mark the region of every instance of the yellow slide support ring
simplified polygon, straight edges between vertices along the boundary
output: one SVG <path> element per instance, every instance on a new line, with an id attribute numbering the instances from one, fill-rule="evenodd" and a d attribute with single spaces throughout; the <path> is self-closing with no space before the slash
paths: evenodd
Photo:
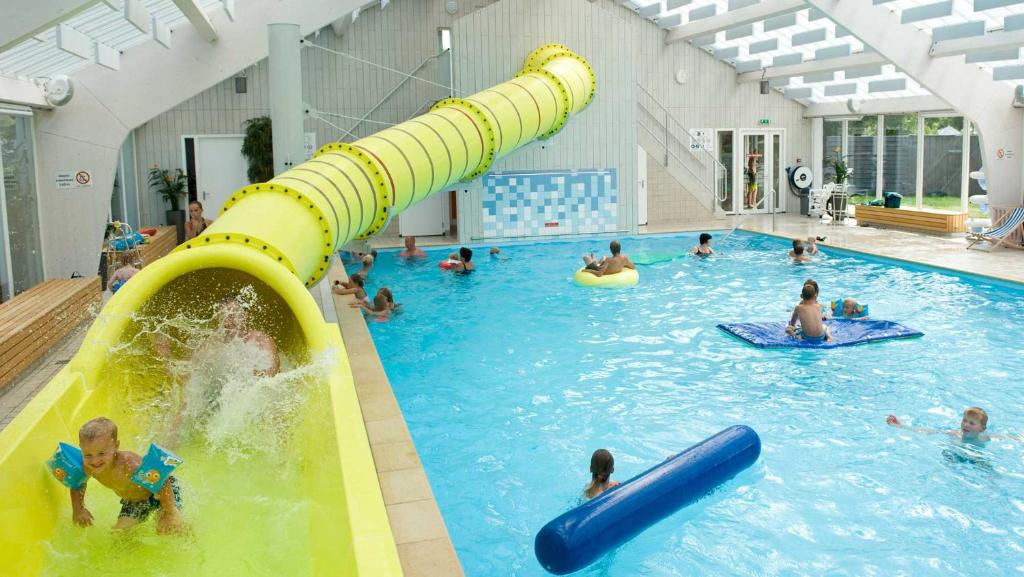
<path id="1" fill-rule="evenodd" d="M 543 76 L 552 82 L 557 88 L 562 98 L 563 107 L 561 114 L 558 115 L 551 129 L 538 137 L 541 139 L 546 139 L 560 131 L 568 121 L 571 101 L 569 89 L 564 82 L 559 76 L 548 70 L 543 68 L 525 68 L 515 75 L 516 78 L 537 74 Z"/>
<path id="2" fill-rule="evenodd" d="M 486 153 L 481 155 L 481 160 L 475 170 L 464 177 L 461 181 L 470 181 L 481 175 L 487 171 L 495 159 L 495 152 L 498 148 L 495 138 L 495 130 L 489 117 L 479 106 L 468 100 L 457 98 L 447 98 L 438 102 L 432 107 L 432 111 L 442 108 L 449 108 L 456 109 L 465 108 L 479 121 L 487 137 L 484 141 Z"/>
<path id="3" fill-rule="evenodd" d="M 231 196 L 225 203 L 221 210 L 220 215 L 225 213 L 244 198 L 251 195 L 272 193 L 281 194 L 291 197 L 303 204 L 310 213 L 315 216 L 319 225 L 323 227 L 322 232 L 324 247 L 322 253 L 323 258 L 317 274 L 305 280 L 305 287 L 313 286 L 326 270 L 338 239 L 333 237 L 337 234 L 338 225 L 333 236 L 330 227 L 322 211 L 312 199 L 289 187 L 271 182 L 266 183 L 254 184 L 245 187 Z M 254 237 L 227 233 L 209 233 L 208 237 L 221 237 L 221 242 L 231 242 L 249 245 Z M 275 257 L 284 265 L 287 258 L 279 252 Z M 270 252 L 275 249 L 263 242 L 263 250 Z M 290 262 L 287 265 L 298 277 L 298 272 Z M 188 250 L 191 246 L 186 244 L 184 249 Z M 180 245 L 175 250 L 182 249 Z"/>
<path id="4" fill-rule="evenodd" d="M 313 155 L 314 159 L 326 154 L 333 153 L 349 154 L 356 157 L 357 161 L 362 163 L 373 169 L 375 179 L 374 183 L 378 200 L 377 211 L 369 228 L 355 236 L 355 240 L 364 240 L 386 228 L 392 217 L 395 196 L 392 191 L 394 187 L 387 182 L 391 177 L 389 172 L 376 156 L 361 148 L 348 143 L 334 142 L 323 146 Z"/>

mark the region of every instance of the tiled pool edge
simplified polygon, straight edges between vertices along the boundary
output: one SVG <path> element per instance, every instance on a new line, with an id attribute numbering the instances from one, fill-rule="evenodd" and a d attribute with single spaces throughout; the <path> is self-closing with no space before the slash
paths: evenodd
<path id="1" fill-rule="evenodd" d="M 1002 276 L 972 271 L 950 266 L 945 266 L 938 264 L 875 252 L 858 248 L 845 247 L 831 244 L 826 241 L 819 241 L 817 246 L 831 250 L 848 253 L 853 255 L 889 261 L 895 261 L 899 263 L 929 269 L 933 269 L 950 274 L 974 277 L 979 280 L 1007 285 L 1009 288 L 1024 289 L 1024 279 L 1018 279 L 1007 276 Z M 761 235 L 788 240 L 792 240 L 793 236 L 778 232 L 772 232 L 751 228 L 739 227 L 739 231 L 746 234 Z"/>
<path id="2" fill-rule="evenodd" d="M 353 297 L 332 295 L 333 304 L 349 360 L 354 382 L 389 519 L 405 577 L 460 577 L 464 574 L 424 470 L 362 314 L 347 305 Z M 347 280 L 347 274 L 336 258 L 328 274 L 329 287 L 336 280 Z"/>

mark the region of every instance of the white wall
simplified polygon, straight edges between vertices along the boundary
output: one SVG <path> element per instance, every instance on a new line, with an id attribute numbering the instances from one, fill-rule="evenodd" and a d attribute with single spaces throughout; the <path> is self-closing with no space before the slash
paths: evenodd
<path id="1" fill-rule="evenodd" d="M 439 28 L 451 26 L 455 20 L 480 6 L 490 4 L 494 0 L 461 0 L 460 11 L 453 15 L 446 14 L 443 0 L 392 0 L 385 9 L 373 8 L 362 10 L 356 21 L 339 38 L 329 25 L 307 36 L 308 42 L 395 70 L 409 73 L 429 57 L 440 53 Z M 267 60 L 263 59 L 242 71 L 247 77 L 248 93 L 235 95 L 233 76 L 144 123 L 136 129 L 138 168 L 141 183 L 154 163 L 166 168 L 185 168 L 181 136 L 201 134 L 238 134 L 243 132 L 245 120 L 269 114 L 269 93 Z M 307 47 L 302 54 L 303 100 L 315 110 L 360 118 L 402 81 L 401 75 L 346 57 Z M 396 123 L 405 120 L 427 103 L 448 97 L 448 90 L 414 79 L 405 82 L 368 120 Z M 353 138 L 324 122 L 307 117 L 304 130 L 316 133 L 316 146 L 341 139 L 350 142 Z M 163 222 L 165 207 L 155 194 L 142 191 L 142 211 L 149 223 Z M 416 75 L 444 85 L 447 76 L 447 57 L 429 61 Z M 366 121 L 355 135 L 362 138 L 386 126 Z M 357 120 L 327 115 L 330 123 L 345 129 L 352 127 Z"/>
<path id="2" fill-rule="evenodd" d="M 546 143 L 534 144 L 496 163 L 493 170 L 540 169 L 618 168 L 621 229 L 635 232 L 636 188 L 637 83 L 641 83 L 688 128 L 758 128 L 785 129 L 787 144 L 783 168 L 798 158 L 808 163 L 810 151 L 810 122 L 803 118 L 803 106 L 774 92 L 760 96 L 757 84 L 737 84 L 735 68 L 688 43 L 664 44 L 665 32 L 611 0 L 561 0 L 555 3 L 542 0 L 503 0 L 459 20 L 454 27 L 453 50 L 456 87 L 468 94 L 508 78 L 518 71 L 525 55 L 538 46 L 549 42 L 565 44 L 591 62 L 598 79 L 597 95 L 589 108 L 569 122 L 564 130 Z M 463 242 L 481 237 L 480 210 L 475 210 L 461 228 Z M 470 184 L 459 197 L 473 207 L 479 207 L 483 191 L 478 183 Z M 686 70 L 688 81 L 681 86 L 673 80 L 678 69 Z M 652 202 L 648 212 L 655 221 L 661 207 Z M 757 122 L 764 117 L 772 121 L 767 128 Z"/>
<path id="3" fill-rule="evenodd" d="M 96 270 L 120 146 L 131 129 L 264 57 L 267 52 L 266 27 L 269 22 L 294 22 L 307 34 L 351 12 L 363 0 L 249 0 L 240 4 L 233 23 L 220 10 L 209 14 L 220 35 L 216 43 L 204 42 L 187 22 L 174 29 L 172 50 L 151 41 L 124 51 L 119 72 L 92 65 L 73 75 L 76 94 L 68 106 L 36 113 L 37 177 L 46 274 L 48 278 L 65 277 L 78 270 L 84 274 Z M 94 186 L 88 189 L 57 190 L 54 176 L 61 171 L 91 169 Z"/>

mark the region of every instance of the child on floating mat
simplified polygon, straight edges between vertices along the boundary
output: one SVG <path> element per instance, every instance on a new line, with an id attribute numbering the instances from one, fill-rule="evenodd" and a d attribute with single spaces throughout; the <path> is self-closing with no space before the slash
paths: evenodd
<path id="1" fill-rule="evenodd" d="M 153 511 L 157 511 L 157 533 L 180 532 L 186 528 L 181 515 L 181 497 L 176 478 L 170 474 L 183 460 L 153 444 L 144 458 L 133 452 L 120 450 L 116 424 L 109 419 L 101 417 L 89 421 L 82 426 L 79 432 L 80 449 L 62 442 L 48 465 L 53 475 L 70 490 L 73 519 L 76 525 L 83 527 L 92 525 L 94 519 L 84 502 L 87 481 L 91 477 L 115 492 L 121 499 L 121 509 L 114 529 L 126 529 L 145 521 Z"/>
<path id="2" fill-rule="evenodd" d="M 828 326 L 822 323 L 821 306 L 817 301 L 817 287 L 811 282 L 804 283 L 801 293 L 801 302 L 795 308 L 788 324 L 785 329 L 786 333 L 798 339 L 806 340 L 810 342 L 824 342 L 831 339 Z"/>

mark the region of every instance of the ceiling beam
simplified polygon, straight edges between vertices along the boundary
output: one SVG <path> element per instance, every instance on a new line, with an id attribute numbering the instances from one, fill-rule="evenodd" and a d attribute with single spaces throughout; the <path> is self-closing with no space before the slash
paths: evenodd
<path id="1" fill-rule="evenodd" d="M 33 107 L 34 108 L 54 108 L 51 104 L 46 101 L 43 88 L 30 80 L 22 78 L 16 78 L 8 76 L 0 75 L 0 103 L 10 103 Z"/>
<path id="2" fill-rule="evenodd" d="M 666 37 L 665 43 L 669 44 L 689 40 L 721 31 L 742 26 L 774 17 L 794 12 L 807 7 L 805 0 L 766 0 L 752 5 L 688 23 L 671 30 Z"/>
<path id="3" fill-rule="evenodd" d="M 217 33 L 211 21 L 199 5 L 196 0 L 173 0 L 174 3 L 196 30 L 201 38 L 208 42 L 214 42 L 218 37 Z"/>
<path id="4" fill-rule="evenodd" d="M 819 73 L 832 72 L 855 67 L 885 64 L 888 63 L 882 56 L 873 52 L 868 53 L 858 53 L 844 57 L 821 60 L 813 60 L 798 64 L 782 66 L 772 66 L 761 70 L 739 74 L 736 79 L 740 83 L 749 83 L 772 79 L 793 77 Z"/>
<path id="5" fill-rule="evenodd" d="M 992 51 L 1009 48 L 1016 48 L 1024 45 L 1024 29 L 1011 31 L 994 32 L 979 36 L 933 42 L 929 54 L 933 57 L 941 57 Z"/>
<path id="6" fill-rule="evenodd" d="M 952 111 L 952 106 L 939 98 L 931 95 L 890 98 L 882 98 L 861 100 L 857 116 L 884 114 L 891 114 L 909 112 L 925 112 Z M 838 102 L 834 102 L 811 104 L 806 107 L 803 114 L 804 118 L 836 116 L 850 116 L 846 100 Z M 802 94 L 795 97 L 803 97 Z"/>
<path id="7" fill-rule="evenodd" d="M 0 18 L 0 52 L 4 51 L 41 32 L 53 27 L 63 21 L 99 3 L 99 0 L 3 0 L 3 7 L 4 17 Z"/>

